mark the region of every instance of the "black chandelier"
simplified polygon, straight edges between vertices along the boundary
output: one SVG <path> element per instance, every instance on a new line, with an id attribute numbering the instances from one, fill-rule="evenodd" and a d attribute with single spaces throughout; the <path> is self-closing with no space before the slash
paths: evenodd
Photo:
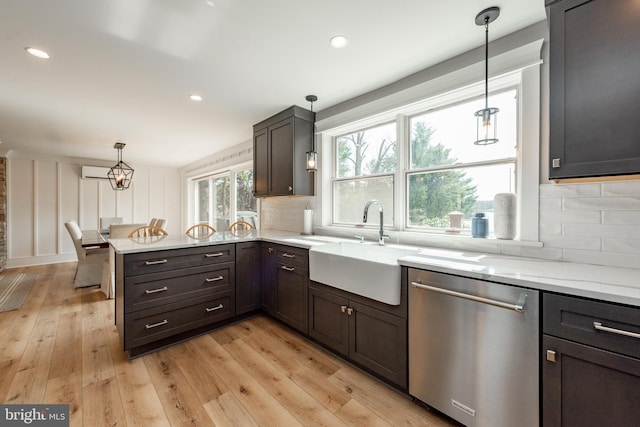
<path id="1" fill-rule="evenodd" d="M 118 160 L 117 164 L 110 168 L 109 172 L 107 174 L 110 184 L 114 190 L 125 190 L 129 188 L 133 176 L 134 170 L 129 165 L 122 161 L 122 149 L 127 145 L 119 141 L 115 143 L 114 148 L 118 150 Z"/>
<path id="2" fill-rule="evenodd" d="M 501 10 L 497 7 L 490 7 L 480 12 L 475 19 L 476 24 L 480 26 L 485 25 L 485 108 L 474 112 L 477 119 L 477 140 L 473 143 L 476 145 L 489 145 L 498 142 L 497 133 L 497 118 L 498 108 L 490 108 L 488 105 L 488 49 L 489 41 L 488 36 L 489 28 L 489 24 L 497 19 Z"/>

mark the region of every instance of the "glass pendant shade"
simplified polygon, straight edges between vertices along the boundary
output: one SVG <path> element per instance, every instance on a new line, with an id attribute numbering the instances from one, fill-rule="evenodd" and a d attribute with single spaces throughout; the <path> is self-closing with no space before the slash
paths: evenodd
<path id="1" fill-rule="evenodd" d="M 497 116 L 498 108 L 486 108 L 476 111 L 475 115 L 477 118 L 477 138 L 474 144 L 477 145 L 489 145 L 498 142 L 497 131 Z"/>
<path id="2" fill-rule="evenodd" d="M 118 163 L 111 168 L 107 174 L 110 183 L 113 189 L 117 191 L 128 189 L 131 183 L 134 171 L 129 165 L 122 161 L 122 150 L 126 144 L 118 142 L 114 146 L 118 151 Z"/>
<path id="3" fill-rule="evenodd" d="M 307 161 L 306 162 L 306 167 L 307 171 L 311 172 L 313 171 L 317 171 L 317 153 L 314 151 L 307 151 L 306 154 Z"/>

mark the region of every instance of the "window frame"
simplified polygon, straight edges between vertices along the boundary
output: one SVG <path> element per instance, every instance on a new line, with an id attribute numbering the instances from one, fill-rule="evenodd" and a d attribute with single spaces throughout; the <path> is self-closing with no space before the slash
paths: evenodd
<path id="1" fill-rule="evenodd" d="M 317 185 L 320 210 L 320 228 L 335 235 L 352 236 L 355 231 L 361 234 L 362 226 L 348 227 L 333 223 L 333 187 L 335 156 L 333 148 L 335 136 L 377 125 L 396 116 L 399 138 L 408 127 L 408 116 L 428 110 L 434 104 L 443 105 L 446 98 L 450 103 L 462 99 L 478 96 L 483 83 L 477 80 L 477 74 L 481 69 L 482 64 L 468 61 L 465 67 L 457 61 L 459 67 L 442 74 L 431 74 L 431 79 L 419 81 L 407 79 L 408 87 L 403 81 L 397 85 L 398 91 L 375 91 L 363 98 L 360 104 L 351 104 L 348 109 L 334 108 L 316 122 L 320 160 L 320 173 Z M 518 235 L 514 241 L 491 239 L 474 239 L 473 247 L 480 245 L 487 248 L 498 245 L 542 246 L 538 239 L 539 229 L 539 163 L 541 136 L 541 95 L 542 49 L 544 38 L 531 40 L 499 53 L 500 63 L 490 72 L 496 76 L 490 78 L 491 93 L 497 92 L 509 86 L 516 87 L 518 92 L 517 132 L 518 148 L 517 155 Z M 393 241 L 400 243 L 426 243 L 455 248 L 465 247 L 467 236 L 443 235 L 415 231 L 406 227 L 405 221 L 406 199 L 406 176 L 410 159 L 407 147 L 402 143 L 397 144 L 397 155 L 404 163 L 403 168 L 396 171 L 394 209 L 396 213 L 393 227 L 389 227 Z M 322 164 L 331 166 L 322 169 Z"/>
<path id="2" fill-rule="evenodd" d="M 187 227 L 191 226 L 198 223 L 196 215 L 197 215 L 195 207 L 197 193 L 195 189 L 196 183 L 200 181 L 207 180 L 211 182 L 217 178 L 226 176 L 230 179 L 229 212 L 229 218 L 237 218 L 237 190 L 236 173 L 251 169 L 253 171 L 253 162 L 244 162 L 222 169 L 209 171 L 205 173 L 201 173 L 187 178 L 188 186 L 188 198 Z M 260 198 L 256 198 L 256 208 L 258 215 L 255 228 L 260 229 Z M 209 220 L 211 222 L 211 212 Z M 230 223 L 235 222 L 230 220 Z M 225 230 L 217 230 L 220 231 L 227 231 Z"/>

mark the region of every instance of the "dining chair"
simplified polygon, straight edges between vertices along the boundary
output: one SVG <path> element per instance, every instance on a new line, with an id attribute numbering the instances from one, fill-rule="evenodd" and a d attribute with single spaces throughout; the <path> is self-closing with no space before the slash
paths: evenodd
<path id="1" fill-rule="evenodd" d="M 215 228 L 207 224 L 196 224 L 188 228 L 185 233 L 188 236 L 195 239 L 205 239 L 211 236 L 216 232 Z"/>
<path id="2" fill-rule="evenodd" d="M 102 230 L 107 229 L 109 228 L 111 224 L 120 224 L 124 221 L 122 217 L 100 217 L 100 229 Z"/>
<path id="3" fill-rule="evenodd" d="M 129 233 L 128 238 L 141 243 L 152 243 L 160 240 L 165 238 L 168 234 L 165 230 L 159 227 L 155 227 L 147 225 L 145 225 L 136 228 Z"/>
<path id="4" fill-rule="evenodd" d="M 108 259 L 109 252 L 107 248 L 92 249 L 82 247 L 82 231 L 75 220 L 70 220 L 65 222 L 65 226 L 73 242 L 78 260 L 76 271 L 74 277 L 74 287 L 76 288 L 100 285 L 102 280 L 102 276 L 104 264 Z"/>
<path id="5" fill-rule="evenodd" d="M 251 224 L 245 221 L 237 221 L 230 225 L 229 230 L 231 233 L 237 236 L 243 236 L 252 233 L 250 232 L 256 228 Z"/>
<path id="6" fill-rule="evenodd" d="M 129 223 L 125 224 L 111 224 L 109 228 L 109 239 L 127 238 L 132 231 L 137 228 L 146 225 L 143 223 Z"/>

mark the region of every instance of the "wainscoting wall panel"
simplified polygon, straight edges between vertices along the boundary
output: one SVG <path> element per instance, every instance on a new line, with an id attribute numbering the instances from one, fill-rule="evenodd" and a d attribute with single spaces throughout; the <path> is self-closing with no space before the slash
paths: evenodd
<path id="1" fill-rule="evenodd" d="M 180 173 L 177 169 L 131 165 L 135 168 L 134 178 L 130 188 L 124 191 L 114 191 L 107 180 L 81 179 L 81 168 L 83 164 L 100 165 L 100 162 L 61 158 L 50 160 L 24 154 L 7 157 L 7 268 L 77 260 L 75 250 L 64 224 L 67 220 L 75 219 L 82 229 L 96 229 L 99 225 L 99 217 L 122 216 L 124 222 L 147 223 L 151 217 L 167 218 L 167 231 L 171 234 L 182 233 Z"/>

